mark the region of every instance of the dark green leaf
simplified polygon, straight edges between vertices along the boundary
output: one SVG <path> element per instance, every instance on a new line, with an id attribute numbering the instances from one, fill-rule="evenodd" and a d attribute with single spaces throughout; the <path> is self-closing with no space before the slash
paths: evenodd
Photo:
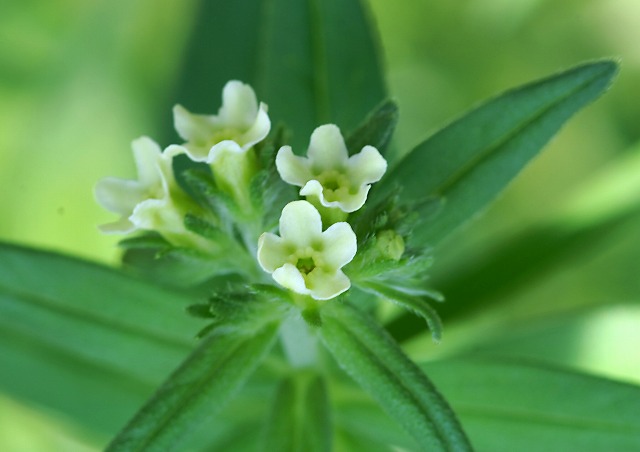
<path id="1" fill-rule="evenodd" d="M 369 145 L 373 146 L 384 155 L 386 149 L 390 142 L 398 120 L 398 108 L 396 103 L 392 100 L 386 100 L 372 111 L 366 119 L 346 140 L 347 149 L 352 153 L 358 153 L 364 146 Z"/>
<path id="2" fill-rule="evenodd" d="M 411 151 L 383 180 L 375 193 L 383 194 L 397 184 L 403 187 L 401 199 L 410 205 L 429 198 L 444 198 L 443 208 L 435 218 L 416 227 L 412 237 L 415 243 L 437 244 L 459 226 L 479 212 L 498 194 L 543 147 L 569 117 L 598 96 L 608 87 L 617 71 L 617 64 L 608 60 L 583 65 L 562 73 L 508 92 L 482 105 L 440 131 Z"/>
<path id="3" fill-rule="evenodd" d="M 167 380 L 156 393 L 109 445 L 108 451 L 165 451 L 177 447 L 191 431 L 196 429 L 207 419 L 220 410 L 243 385 L 272 346 L 278 331 L 278 324 L 269 324 L 250 336 L 235 334 L 219 335 L 213 334 L 204 339 L 198 347 Z"/>
<path id="4" fill-rule="evenodd" d="M 278 388 L 271 412 L 268 418 L 262 450 L 266 452 L 274 451 L 291 452 L 331 452 L 332 434 L 329 403 L 324 378 L 314 375 L 299 374 L 282 381 Z"/>
<path id="5" fill-rule="evenodd" d="M 346 131 L 355 128 L 369 112 L 386 97 L 378 51 L 368 13 L 359 0 L 314 0 L 306 2 L 295 0 L 245 0 L 233 1 L 201 1 L 196 23 L 177 88 L 177 94 L 171 99 L 196 112 L 213 112 L 220 104 L 220 91 L 227 80 L 238 79 L 254 85 L 259 99 L 267 103 L 273 124 L 283 121 L 295 132 L 293 144 L 295 152 L 303 152 L 313 128 L 330 121 L 337 124 Z"/>
<path id="6" fill-rule="evenodd" d="M 516 361 L 492 359 L 460 359 L 423 365 L 456 410 L 477 449 L 499 452 L 519 450 L 553 452 L 587 450 L 591 452 L 626 451 L 640 450 L 640 387 L 595 377 L 545 365 Z"/>
<path id="7" fill-rule="evenodd" d="M 144 233 L 144 234 L 127 238 L 120 241 L 117 245 L 126 250 L 129 249 L 153 249 L 158 251 L 161 250 L 168 250 L 172 248 L 172 245 L 168 242 L 160 235 L 156 233 Z"/>
<path id="8" fill-rule="evenodd" d="M 350 306 L 334 302 L 327 305 L 321 310 L 323 325 L 320 330 L 323 341 L 343 369 L 356 381 L 398 422 L 410 433 L 422 448 L 433 450 L 462 451 L 472 449 L 455 416 L 446 402 L 420 369 L 404 354 L 398 346 L 374 321 Z"/>

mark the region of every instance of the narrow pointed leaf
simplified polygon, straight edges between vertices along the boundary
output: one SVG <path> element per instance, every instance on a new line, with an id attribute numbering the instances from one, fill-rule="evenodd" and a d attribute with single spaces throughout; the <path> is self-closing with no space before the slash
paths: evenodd
<path id="1" fill-rule="evenodd" d="M 350 306 L 338 303 L 329 303 L 321 311 L 323 324 L 320 330 L 323 342 L 343 369 L 366 391 L 398 422 L 410 433 L 422 448 L 430 450 L 457 451 L 472 450 L 470 445 L 452 410 L 425 375 L 401 350 L 398 346 L 374 321 Z"/>
<path id="2" fill-rule="evenodd" d="M 294 151 L 304 152 L 313 129 L 323 123 L 332 122 L 337 124 L 346 131 L 354 129 L 373 108 L 386 97 L 386 93 L 376 39 L 368 12 L 360 0 L 314 0 L 310 1 L 286 0 L 246 0 L 232 1 L 214 0 L 201 2 L 184 67 L 177 83 L 177 91 L 172 99 L 195 111 L 213 113 L 219 102 L 219 91 L 228 80 L 239 79 L 253 85 L 260 100 L 268 103 L 272 124 L 283 122 L 296 132 L 293 138 Z"/>
<path id="3" fill-rule="evenodd" d="M 436 245 L 457 228 L 485 208 L 540 150 L 571 116 L 602 93 L 610 84 L 617 71 L 617 64 L 610 60 L 583 65 L 510 91 L 480 106 L 435 134 L 410 152 L 387 176 L 375 190 L 378 195 L 398 184 L 403 187 L 402 200 L 408 204 L 417 204 L 428 198 L 444 198 L 443 208 L 436 217 L 415 228 L 412 239 L 417 243 Z"/>
<path id="4" fill-rule="evenodd" d="M 458 413 L 478 450 L 505 451 L 521 450 L 547 452 L 578 450 L 587 450 L 591 452 L 640 449 L 640 387 L 533 362 L 488 358 L 480 359 L 459 358 L 423 365 Z"/>
<path id="5" fill-rule="evenodd" d="M 212 335 L 204 339 L 198 347 L 165 382 L 156 393 L 109 445 L 107 451 L 163 451 L 178 447 L 191 430 L 198 428 L 204 421 L 220 410 L 243 385 L 272 346 L 277 334 L 278 326 L 274 324 L 269 324 L 251 336 L 231 334 L 222 336 Z"/>
<path id="6" fill-rule="evenodd" d="M 384 155 L 386 149 L 389 144 L 398 121 L 398 105 L 392 100 L 388 99 L 374 109 L 360 126 L 349 135 L 345 142 L 350 153 L 358 153 L 365 145 L 370 145 L 376 148 Z"/>

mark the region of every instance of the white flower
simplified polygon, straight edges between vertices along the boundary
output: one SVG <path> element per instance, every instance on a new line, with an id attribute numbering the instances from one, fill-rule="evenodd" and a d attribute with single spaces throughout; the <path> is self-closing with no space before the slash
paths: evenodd
<path id="1" fill-rule="evenodd" d="M 267 106 L 262 103 L 258 105 L 256 95 L 251 87 L 238 81 L 230 81 L 223 87 L 222 100 L 222 106 L 219 110 L 217 115 L 204 115 L 192 114 L 180 105 L 176 105 L 173 110 L 175 127 L 179 135 L 186 141 L 184 145 L 190 158 L 195 161 L 214 164 L 224 152 L 243 153 L 267 136 L 271 126 L 267 111 Z"/>
<path id="2" fill-rule="evenodd" d="M 129 233 L 139 229 L 153 229 L 173 231 L 183 231 L 183 219 L 175 207 L 171 194 L 177 187 L 172 168 L 172 161 L 174 156 L 185 152 L 184 148 L 174 145 L 170 146 L 163 153 L 157 143 L 147 137 L 142 137 L 132 142 L 132 147 L 138 174 L 138 180 L 129 180 L 111 177 L 100 180 L 95 188 L 95 195 L 97 200 L 106 210 L 122 215 L 119 221 L 99 226 L 104 233 Z"/>
<path id="3" fill-rule="evenodd" d="M 338 127 L 332 124 L 317 127 L 312 134 L 306 158 L 294 155 L 290 146 L 282 146 L 276 157 L 276 165 L 281 178 L 287 183 L 301 187 L 300 196 L 317 196 L 323 207 L 338 208 L 345 212 L 353 212 L 359 209 L 365 202 L 372 183 L 379 181 L 386 171 L 387 163 L 375 147 L 366 145 L 359 153 L 349 157 L 345 143 Z"/>
<path id="4" fill-rule="evenodd" d="M 344 222 L 335 223 L 323 232 L 321 217 L 316 208 L 307 201 L 295 201 L 285 205 L 280 218 L 280 236 L 270 233 L 263 233 L 258 241 L 257 261 L 265 271 L 271 273 L 277 283 L 297 293 L 308 295 L 317 300 L 325 300 L 333 298 L 350 288 L 349 278 L 340 269 L 352 260 L 357 250 L 356 236 L 348 223 Z"/>

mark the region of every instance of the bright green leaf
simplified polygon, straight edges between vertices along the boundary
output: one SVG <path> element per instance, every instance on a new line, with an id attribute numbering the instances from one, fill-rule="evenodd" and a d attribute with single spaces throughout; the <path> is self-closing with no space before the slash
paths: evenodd
<path id="1" fill-rule="evenodd" d="M 186 356 L 195 343 L 194 336 L 203 323 L 184 314 L 186 307 L 195 301 L 193 297 L 135 279 L 109 268 L 55 254 L 4 244 L 0 246 L 0 327 L 2 355 L 10 362 L 0 370 L 0 383 L 8 391 L 70 414 L 81 422 L 109 431 L 121 420 L 118 416 L 129 415 L 133 407 L 124 394 L 130 394 L 135 402 L 148 395 L 153 385 L 159 381 Z M 33 376 L 47 374 L 60 390 L 55 393 L 42 390 L 42 380 Z M 88 400 L 111 402 L 109 409 L 95 410 Z M 67 398 L 59 396 L 65 386 L 71 389 L 63 394 L 76 394 Z"/>
<path id="2" fill-rule="evenodd" d="M 486 207 L 540 150 L 572 115 L 601 94 L 610 84 L 617 71 L 617 64 L 609 61 L 586 64 L 508 92 L 480 106 L 435 134 L 410 152 L 381 182 L 371 194 L 382 195 L 396 185 L 402 186 L 401 200 L 408 205 L 418 204 L 427 199 L 444 198 L 444 206 L 436 217 L 422 223 L 414 230 L 412 238 L 416 243 L 436 245 L 454 230 Z"/>
<path id="3" fill-rule="evenodd" d="M 455 416 L 446 402 L 420 369 L 407 358 L 395 342 L 374 321 L 350 306 L 334 302 L 326 305 L 321 311 L 323 324 L 320 330 L 323 341 L 341 367 L 359 384 L 398 422 L 411 434 L 421 447 L 431 450 L 462 451 L 472 449 Z"/>
<path id="4" fill-rule="evenodd" d="M 587 450 L 591 452 L 626 451 L 640 450 L 640 387 L 540 364 L 498 359 L 460 359 L 427 364 L 422 366 L 430 375 L 458 413 L 464 426 L 477 449 L 495 452 L 520 450 L 554 452 Z"/>
<path id="5" fill-rule="evenodd" d="M 166 381 L 111 443 L 106 450 L 113 451 L 164 451 L 178 446 L 192 430 L 196 430 L 203 422 L 221 409 L 243 385 L 272 346 L 277 334 L 278 324 L 269 324 L 250 336 L 235 334 L 219 335 L 213 334 L 204 339 L 197 348 Z"/>

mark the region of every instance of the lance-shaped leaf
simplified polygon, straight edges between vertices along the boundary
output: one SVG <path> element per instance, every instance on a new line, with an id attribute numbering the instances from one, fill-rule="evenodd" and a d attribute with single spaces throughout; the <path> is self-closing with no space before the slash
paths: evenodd
<path id="1" fill-rule="evenodd" d="M 332 435 L 329 403 L 325 381 L 321 376 L 299 374 L 282 381 L 278 387 L 270 415 L 267 420 L 262 450 L 266 452 L 274 451 L 291 452 L 330 452 L 332 448 Z"/>
<path id="2" fill-rule="evenodd" d="M 399 115 L 397 104 L 392 100 L 388 99 L 375 108 L 363 122 L 347 137 L 346 142 L 347 148 L 351 154 L 359 152 L 365 146 L 370 145 L 376 148 L 383 156 L 390 142 L 398 120 Z"/>
<path id="3" fill-rule="evenodd" d="M 321 335 L 323 341 L 341 367 L 397 421 L 410 433 L 421 447 L 428 450 L 461 451 L 472 450 L 470 445 L 452 410 L 423 372 L 405 355 L 394 341 L 374 321 L 350 306 L 336 302 L 326 304 L 321 311 L 322 320 Z"/>
<path id="4" fill-rule="evenodd" d="M 438 132 L 414 149 L 396 165 L 372 192 L 372 196 L 379 197 L 396 185 L 402 186 L 402 201 L 409 205 L 418 205 L 427 198 L 444 198 L 444 205 L 436 217 L 417 226 L 412 236 L 414 243 L 436 245 L 454 230 L 486 207 L 540 150 L 559 129 L 568 118 L 602 93 L 610 84 L 617 71 L 617 64 L 608 60 L 583 65 L 508 92 L 478 107 Z"/>
<path id="5" fill-rule="evenodd" d="M 0 346 L 3 359 L 0 368 L 0 384 L 5 391 L 61 411 L 84 425 L 110 432 L 152 391 L 153 385 L 161 381 L 188 353 L 195 343 L 194 335 L 204 323 L 184 314 L 186 306 L 195 302 L 194 297 L 136 279 L 115 270 L 92 263 L 55 254 L 2 244 L 0 250 Z M 51 386 L 43 385 L 43 374 Z M 106 406 L 105 410 L 96 410 L 94 406 Z"/>
<path id="6" fill-rule="evenodd" d="M 459 358 L 422 365 L 438 385 L 463 421 L 468 433 L 478 450 L 503 451 L 524 450 L 534 452 L 587 450 L 592 451 L 630 451 L 640 449 L 640 387 L 534 362 L 488 358 L 480 359 Z"/>
<path id="7" fill-rule="evenodd" d="M 251 335 L 231 333 L 224 335 L 213 334 L 204 339 L 198 347 L 167 380 L 108 446 L 107 451 L 165 451 L 179 446 L 182 439 L 223 407 L 226 402 L 241 388 L 274 343 L 279 325 L 271 323 Z"/>
<path id="8" fill-rule="evenodd" d="M 274 124 L 282 121 L 295 130 L 292 147 L 302 153 L 306 147 L 308 138 L 316 126 L 329 122 L 336 123 L 345 131 L 354 129 L 373 108 L 387 96 L 378 49 L 368 12 L 360 0 L 240 0 L 234 1 L 212 0 L 201 2 L 182 74 L 177 82 L 177 93 L 171 98 L 193 111 L 210 112 L 217 107 L 217 93 L 228 80 L 238 79 L 251 84 L 255 89 L 259 99 L 269 105 L 269 112 Z"/>

